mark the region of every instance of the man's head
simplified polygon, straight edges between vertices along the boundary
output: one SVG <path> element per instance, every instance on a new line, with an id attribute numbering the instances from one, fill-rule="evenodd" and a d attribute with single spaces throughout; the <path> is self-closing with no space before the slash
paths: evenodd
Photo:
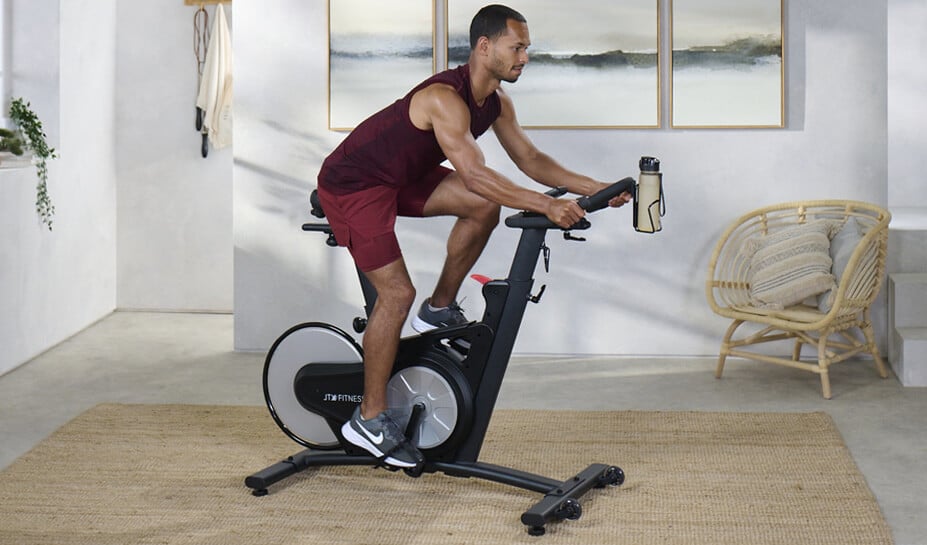
<path id="1" fill-rule="evenodd" d="M 490 5 L 481 9 L 474 17 L 470 25 L 471 62 L 480 58 L 494 78 L 511 83 L 516 82 L 528 60 L 527 47 L 531 45 L 526 20 L 519 12 L 502 5 Z"/>
<path id="2" fill-rule="evenodd" d="M 526 19 L 518 12 L 506 6 L 497 4 L 486 6 L 479 10 L 471 22 L 469 36 L 471 49 L 476 48 L 479 38 L 484 36 L 491 40 L 494 40 L 507 32 L 507 21 L 511 19 L 522 23 L 526 23 Z"/>

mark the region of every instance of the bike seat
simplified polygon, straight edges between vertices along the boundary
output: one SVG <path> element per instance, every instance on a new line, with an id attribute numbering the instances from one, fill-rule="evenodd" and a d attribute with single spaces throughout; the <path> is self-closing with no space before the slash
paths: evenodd
<path id="1" fill-rule="evenodd" d="M 310 212 L 314 217 L 321 218 L 325 218 L 325 214 L 322 208 L 317 189 L 314 189 L 310 195 Z"/>

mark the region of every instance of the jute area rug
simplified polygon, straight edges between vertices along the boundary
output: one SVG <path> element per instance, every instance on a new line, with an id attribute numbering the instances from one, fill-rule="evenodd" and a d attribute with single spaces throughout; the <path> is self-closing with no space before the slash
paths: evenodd
<path id="1" fill-rule="evenodd" d="M 624 486 L 593 490 L 583 498 L 581 519 L 548 524 L 545 537 L 529 537 L 520 521 L 521 513 L 540 499 L 538 494 L 480 480 L 452 478 L 437 473 L 414 479 L 402 474 L 362 467 L 310 469 L 273 486 L 266 497 L 253 497 L 243 483 L 244 477 L 301 450 L 280 432 L 262 406 L 100 405 L 74 419 L 0 473 L 0 545 L 263 544 L 575 544 L 590 545 L 631 544 L 794 545 L 798 544 L 873 545 L 892 543 L 891 535 L 872 494 L 827 414 L 636 412 L 497 411 L 480 459 L 565 480 L 594 461 L 618 465 L 628 474 Z"/>

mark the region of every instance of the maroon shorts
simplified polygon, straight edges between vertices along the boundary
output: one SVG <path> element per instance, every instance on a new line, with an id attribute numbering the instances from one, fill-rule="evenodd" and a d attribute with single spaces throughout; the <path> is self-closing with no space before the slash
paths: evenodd
<path id="1" fill-rule="evenodd" d="M 339 244 L 348 248 L 360 270 L 366 272 L 385 266 L 403 256 L 394 230 L 396 216 L 422 217 L 424 205 L 437 186 L 452 170 L 439 166 L 419 181 L 400 188 L 379 185 L 342 195 L 332 193 L 319 184 L 318 191 L 323 210 Z"/>

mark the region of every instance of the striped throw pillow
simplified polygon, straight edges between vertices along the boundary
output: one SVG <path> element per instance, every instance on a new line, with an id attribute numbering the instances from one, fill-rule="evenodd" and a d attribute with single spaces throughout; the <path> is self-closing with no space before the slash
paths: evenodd
<path id="1" fill-rule="evenodd" d="M 782 229 L 765 236 L 753 238 L 745 242 L 743 251 L 750 260 L 749 275 L 751 303 L 756 307 L 768 309 L 780 309 L 800 303 L 809 297 L 818 295 L 836 287 L 835 279 L 832 273 L 832 259 L 829 254 L 830 236 L 840 223 L 829 220 L 818 220 Z"/>

